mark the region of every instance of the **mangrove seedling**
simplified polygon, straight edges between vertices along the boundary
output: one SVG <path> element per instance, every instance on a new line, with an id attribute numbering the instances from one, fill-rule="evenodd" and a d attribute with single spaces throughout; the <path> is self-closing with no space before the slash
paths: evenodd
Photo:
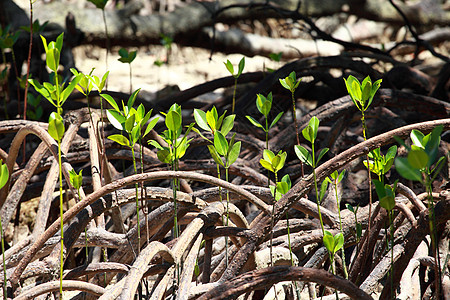
<path id="1" fill-rule="evenodd" d="M 227 62 L 224 62 L 225 65 L 230 74 L 235 78 L 233 94 L 232 103 L 232 112 L 230 113 L 234 114 L 235 108 L 235 101 L 237 85 L 237 81 L 244 69 L 245 65 L 245 56 L 244 58 L 243 56 L 238 65 L 238 69 L 236 73 L 235 73 L 233 65 L 228 59 Z"/>
<path id="2" fill-rule="evenodd" d="M 123 63 L 128 63 L 129 65 L 129 73 L 130 91 L 130 95 L 132 92 L 132 69 L 131 64 L 134 60 L 136 58 L 137 52 L 138 51 L 134 51 L 128 52 L 125 48 L 121 48 L 118 53 L 120 56 L 120 58 L 118 60 Z"/>
<path id="3" fill-rule="evenodd" d="M 269 149 L 268 138 L 268 133 L 271 128 L 279 121 L 282 116 L 284 112 L 282 111 L 275 117 L 269 125 L 268 117 L 272 107 L 272 100 L 273 102 L 272 91 L 266 97 L 261 94 L 257 94 L 256 104 L 258 111 L 265 117 L 265 122 L 264 126 L 252 117 L 250 116 L 246 116 L 249 121 L 255 126 L 262 129 L 265 133 L 266 149 Z"/>
<path id="4" fill-rule="evenodd" d="M 0 218 L 0 223 L 1 245 L 2 254 L 3 270 L 3 299 L 7 299 L 7 279 L 6 268 L 5 249 L 4 236 L 1 219 L 1 215 Z M 4 187 L 8 181 L 9 177 L 9 171 L 6 164 L 3 164 L 3 161 L 0 161 L 0 189 Z"/>
<path id="5" fill-rule="evenodd" d="M 296 103 L 294 94 L 301 81 L 301 78 L 297 80 L 295 71 L 292 71 L 289 75 L 283 79 L 279 79 L 280 84 L 286 89 L 290 91 L 291 93 L 293 112 L 293 120 L 295 128 L 296 133 L 297 145 L 300 145 L 300 141 L 299 138 L 297 121 L 296 114 Z M 302 171 L 302 176 L 304 175 Z"/>
<path id="6" fill-rule="evenodd" d="M 395 166 L 398 173 L 404 178 L 409 180 L 421 182 L 426 188 L 428 203 L 429 221 L 430 233 L 432 244 L 432 250 L 436 265 L 435 271 L 436 279 L 436 298 L 439 299 L 439 291 L 441 286 L 440 267 L 439 253 L 437 249 L 437 235 L 435 225 L 434 201 L 432 193 L 432 184 L 434 180 L 443 167 L 446 160 L 446 155 L 437 159 L 439 145 L 441 140 L 441 134 L 444 126 L 440 125 L 433 129 L 431 133 L 425 135 L 421 132 L 417 130 L 411 130 L 410 137 L 413 143 L 410 148 L 401 140 L 397 138 L 395 139 L 409 150 L 407 157 L 397 157 L 395 160 Z"/>
<path id="7" fill-rule="evenodd" d="M 320 210 L 320 203 L 317 179 L 316 176 L 316 168 L 318 164 L 324 155 L 328 152 L 329 148 L 324 148 L 320 150 L 316 160 L 315 151 L 315 142 L 317 138 L 319 123 L 318 118 L 314 116 L 310 120 L 308 124 L 302 131 L 304 138 L 311 143 L 311 153 L 304 147 L 300 145 L 296 145 L 294 148 L 296 154 L 300 161 L 307 164 L 312 167 L 313 171 L 313 175 L 315 190 L 318 213 L 322 231 L 324 235 L 324 227 L 322 218 Z"/>

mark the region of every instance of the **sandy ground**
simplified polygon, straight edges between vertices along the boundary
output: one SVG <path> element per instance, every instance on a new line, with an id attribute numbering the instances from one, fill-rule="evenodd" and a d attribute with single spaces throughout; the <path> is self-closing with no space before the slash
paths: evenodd
<path id="1" fill-rule="evenodd" d="M 132 90 L 139 88 L 148 92 L 153 93 L 169 85 L 176 85 L 183 90 L 210 80 L 230 75 L 223 63 L 229 58 L 237 70 L 237 65 L 243 56 L 239 54 L 225 55 L 221 53 L 214 53 L 210 61 L 210 54 L 208 50 L 198 48 L 173 46 L 172 52 L 169 56 L 169 63 L 158 67 L 154 61 L 165 61 L 167 56 L 166 48 L 152 45 L 138 49 L 127 49 L 131 51 L 137 50 L 137 58 L 131 63 L 132 73 Z M 119 61 L 118 48 L 113 48 L 108 57 L 108 69 L 105 64 L 106 49 L 85 45 L 74 49 L 75 62 L 78 69 L 87 74 L 95 67 L 94 75 L 102 76 L 106 70 L 110 70 L 108 89 L 114 91 L 129 92 L 130 88 L 129 78 L 130 66 Z M 275 68 L 277 63 L 260 56 L 256 56 L 251 58 L 247 57 L 244 72 L 252 72 L 264 69 L 264 64 L 268 67 Z"/>

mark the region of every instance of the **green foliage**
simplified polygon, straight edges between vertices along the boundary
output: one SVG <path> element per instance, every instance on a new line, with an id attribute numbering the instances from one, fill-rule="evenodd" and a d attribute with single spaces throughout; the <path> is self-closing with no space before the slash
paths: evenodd
<path id="1" fill-rule="evenodd" d="M 28 104 L 32 109 L 27 110 L 27 117 L 30 119 L 34 120 L 38 120 L 42 117 L 43 113 L 43 109 L 41 105 L 40 104 L 42 97 L 41 95 L 35 96 L 32 94 L 27 94 L 27 102 Z"/>
<path id="2" fill-rule="evenodd" d="M 302 131 L 304 138 L 310 142 L 312 146 L 312 152 L 308 151 L 304 146 L 299 145 L 295 145 L 294 149 L 297 156 L 302 162 L 307 164 L 314 168 L 318 167 L 318 164 L 323 157 L 328 151 L 328 148 L 324 148 L 320 150 L 316 160 L 314 153 L 314 146 L 317 136 L 319 124 L 318 118 L 314 116 L 310 120 L 308 124 Z"/>
<path id="3" fill-rule="evenodd" d="M 32 25 L 32 29 L 34 34 L 38 34 L 44 31 L 49 22 L 50 21 L 46 21 L 42 24 L 40 24 L 40 22 L 38 19 L 34 21 Z M 21 26 L 20 29 L 25 31 L 29 33 L 30 31 L 30 26 Z"/>
<path id="4" fill-rule="evenodd" d="M 392 186 L 391 186 L 387 184 L 384 185 L 381 181 L 377 180 L 374 179 L 373 181 L 375 185 L 376 191 L 379 198 L 380 204 L 380 206 L 384 208 L 388 211 L 391 211 L 395 206 L 395 192 L 398 180 L 396 180 Z"/>
<path id="5" fill-rule="evenodd" d="M 54 112 L 52 112 L 49 117 L 48 131 L 51 137 L 55 139 L 56 141 L 61 142 L 61 140 L 63 136 L 65 131 L 64 122 L 62 118 L 58 113 Z"/>
<path id="6" fill-rule="evenodd" d="M 357 242 L 359 242 L 360 239 L 362 235 L 362 225 L 359 221 L 358 223 L 357 214 L 357 212 L 359 208 L 359 205 L 355 208 L 351 205 L 347 203 L 346 206 L 347 209 L 354 214 L 355 222 L 355 226 Z"/>
<path id="7" fill-rule="evenodd" d="M 345 84 L 348 92 L 352 100 L 356 106 L 360 111 L 366 111 L 372 102 L 375 94 L 378 89 L 379 89 L 382 79 L 377 80 L 373 85 L 369 75 L 364 79 L 361 84 L 358 79 L 351 75 L 346 79 L 344 77 Z"/>
<path id="8" fill-rule="evenodd" d="M 3 50 L 8 49 L 12 49 L 14 44 L 15 44 L 19 37 L 20 33 L 20 31 L 16 31 L 15 33 L 10 33 L 10 25 L 7 25 L 3 30 L 1 26 L 0 27 L 0 48 Z"/>
<path id="9" fill-rule="evenodd" d="M 73 169 L 72 169 L 69 171 L 70 181 L 73 187 L 77 190 L 81 189 L 83 177 L 82 176 L 82 170 L 78 173 Z"/>
<path id="10" fill-rule="evenodd" d="M 4 187 L 8 181 L 9 177 L 9 171 L 6 164 L 2 164 L 4 163 L 1 161 L 0 162 L 0 189 Z"/>
<path id="11" fill-rule="evenodd" d="M 243 57 L 240 61 L 238 65 L 238 68 L 237 73 L 235 73 L 233 64 L 228 60 L 225 62 L 224 63 L 224 64 L 231 75 L 236 79 L 238 79 L 242 73 L 244 69 L 245 65 L 245 57 Z"/>
<path id="12" fill-rule="evenodd" d="M 332 256 L 343 247 L 344 243 L 344 238 L 342 233 L 341 232 L 333 236 L 329 231 L 325 230 L 323 238 L 323 242 L 328 251 L 330 252 Z"/>
<path id="13" fill-rule="evenodd" d="M 275 186 L 270 186 L 271 193 L 274 197 L 276 201 L 280 200 L 282 196 L 288 192 L 291 188 L 292 184 L 290 178 L 288 174 L 286 174 L 286 175 L 282 177 L 281 181 L 277 182 L 276 187 L 276 194 L 275 191 Z"/>
<path id="14" fill-rule="evenodd" d="M 301 78 L 297 80 L 295 71 L 292 71 L 289 75 L 283 79 L 280 78 L 279 81 L 284 88 L 294 93 L 301 81 Z"/>
<path id="15" fill-rule="evenodd" d="M 162 113 L 165 117 L 165 124 L 167 128 L 160 136 L 167 144 L 167 146 L 161 146 L 158 142 L 153 140 L 149 141 L 149 143 L 158 149 L 157 156 L 160 161 L 168 164 L 173 165 L 181 158 L 183 157 L 186 151 L 189 146 L 191 139 L 187 140 L 186 136 L 192 129 L 195 123 L 191 123 L 188 127 L 184 135 L 185 136 L 181 136 L 182 130 L 182 124 L 181 107 L 175 103 L 171 107 L 167 113 Z"/>
<path id="16" fill-rule="evenodd" d="M 105 7 L 108 1 L 109 0 L 87 0 L 92 3 L 99 9 L 105 10 L 104 9 Z"/>
<path id="17" fill-rule="evenodd" d="M 265 96 L 261 94 L 257 94 L 256 105 L 259 112 L 264 116 L 266 121 L 264 126 L 252 117 L 250 116 L 246 116 L 249 121 L 255 126 L 262 129 L 266 133 L 279 121 L 282 116 L 284 112 L 280 112 L 268 126 L 268 116 L 271 110 L 273 98 L 272 97 L 272 92 L 270 92 L 265 98 Z"/>
<path id="18" fill-rule="evenodd" d="M 120 56 L 120 58 L 118 60 L 123 63 L 126 63 L 131 64 L 131 62 L 133 62 L 136 57 L 137 53 L 137 51 L 133 51 L 129 52 L 125 48 L 121 48 L 118 52 L 118 53 Z"/>
<path id="19" fill-rule="evenodd" d="M 281 61 L 282 54 L 284 53 L 281 52 L 277 52 L 279 53 L 271 53 L 269 54 L 269 58 L 274 61 L 279 62 Z"/>
<path id="20" fill-rule="evenodd" d="M 265 168 L 270 171 L 274 173 L 278 173 L 278 171 L 282 169 L 284 166 L 287 155 L 288 154 L 284 151 L 280 151 L 275 155 L 271 150 L 265 149 L 263 153 L 263 159 L 260 159 L 260 164 Z"/>
<path id="21" fill-rule="evenodd" d="M 440 142 L 440 136 L 444 127 L 441 125 L 433 129 L 432 132 L 426 135 L 417 130 L 413 130 L 410 135 L 411 139 L 413 143 L 409 149 L 407 157 L 397 157 L 395 160 L 395 166 L 398 173 L 406 179 L 410 180 L 423 182 L 423 176 L 430 176 L 431 178 L 435 177 L 442 167 L 446 157 L 441 157 L 436 163 L 436 159 Z M 406 146 L 402 141 L 399 142 Z"/>
<path id="22" fill-rule="evenodd" d="M 161 45 L 163 45 L 167 50 L 171 50 L 173 42 L 173 38 L 172 38 L 169 36 L 162 33 L 160 33 L 161 41 L 160 39 Z"/>
<path id="23" fill-rule="evenodd" d="M 394 145 L 389 148 L 385 156 L 381 154 L 380 148 L 375 149 L 368 154 L 369 160 L 369 167 L 367 161 L 367 160 L 363 161 L 364 165 L 370 169 L 370 171 L 378 175 L 381 180 L 383 175 L 387 173 L 390 169 L 394 162 L 395 157 L 397 153 L 397 146 Z"/>

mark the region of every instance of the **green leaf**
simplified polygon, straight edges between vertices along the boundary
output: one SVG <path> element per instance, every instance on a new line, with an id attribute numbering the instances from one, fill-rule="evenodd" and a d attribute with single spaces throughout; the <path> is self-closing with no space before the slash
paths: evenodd
<path id="1" fill-rule="evenodd" d="M 126 119 L 122 114 L 115 110 L 114 110 L 111 109 L 106 111 L 107 117 L 109 121 L 116 129 L 120 130 L 124 130 L 124 124 L 126 121 Z"/>
<path id="2" fill-rule="evenodd" d="M 417 169 L 412 167 L 409 163 L 407 158 L 401 157 L 397 157 L 395 160 L 395 166 L 397 171 L 400 175 L 406 179 L 416 181 L 422 181 L 421 172 Z"/>
<path id="3" fill-rule="evenodd" d="M 135 114 L 133 114 L 126 119 L 124 127 L 125 131 L 129 133 L 133 130 L 135 123 Z"/>
<path id="4" fill-rule="evenodd" d="M 69 171 L 70 181 L 73 187 L 77 190 L 78 190 L 81 188 L 82 184 L 82 171 L 81 169 L 78 175 L 74 169 L 72 169 Z"/>
<path id="5" fill-rule="evenodd" d="M 164 149 L 157 141 L 153 140 L 149 140 L 148 143 L 148 144 L 153 146 L 159 150 L 163 150 Z"/>
<path id="6" fill-rule="evenodd" d="M 294 149 L 297 156 L 300 160 L 300 161 L 309 165 L 313 168 L 312 157 L 308 150 L 302 146 L 300 145 L 296 145 Z"/>
<path id="7" fill-rule="evenodd" d="M 55 139 L 57 141 L 61 141 L 65 131 L 64 123 L 62 117 L 58 114 L 56 112 L 52 112 L 50 115 L 49 120 L 48 131 L 51 137 Z"/>
<path id="8" fill-rule="evenodd" d="M 232 165 L 237 159 L 239 156 L 241 147 L 241 143 L 240 141 L 234 144 L 233 145 L 229 154 L 228 155 L 228 167 Z"/>
<path id="9" fill-rule="evenodd" d="M 228 145 L 227 141 L 223 135 L 220 131 L 216 131 L 216 132 L 214 135 L 214 146 L 217 151 L 220 155 L 224 156 L 227 154 L 228 150 Z"/>
<path id="10" fill-rule="evenodd" d="M 280 83 L 285 89 L 290 90 L 291 90 L 290 86 L 289 85 L 286 81 L 286 80 L 288 77 L 284 78 L 286 79 L 282 79 L 280 77 L 279 81 Z"/>
<path id="11" fill-rule="evenodd" d="M 252 117 L 250 116 L 246 116 L 247 118 L 252 124 L 253 125 L 264 130 L 265 132 L 265 128 L 257 121 Z"/>
<path id="12" fill-rule="evenodd" d="M 273 161 L 273 167 L 274 165 L 275 172 L 277 172 L 283 168 L 286 160 L 287 154 L 286 152 L 280 150 L 276 157 L 279 157 L 279 160 L 275 166 L 275 164 Z"/>
<path id="13" fill-rule="evenodd" d="M 308 125 L 302 130 L 302 134 L 306 140 L 310 142 L 310 143 L 314 143 L 314 140 L 313 131 L 312 127 Z"/>
<path id="14" fill-rule="evenodd" d="M 362 224 L 360 223 L 356 223 L 356 234 L 358 239 L 361 238 L 362 234 Z"/>
<path id="15" fill-rule="evenodd" d="M 213 111 L 207 111 L 206 114 L 206 120 L 208 125 L 211 129 L 212 130 L 208 130 L 213 132 L 217 129 L 219 129 L 216 126 L 217 117 L 217 113 L 215 114 L 214 115 Z"/>
<path id="16" fill-rule="evenodd" d="M 173 132 L 177 132 L 181 127 L 182 120 L 181 119 L 181 115 L 177 112 L 173 110 L 167 113 L 165 121 L 167 128 Z"/>
<path id="17" fill-rule="evenodd" d="M 425 144 L 423 144 L 424 134 L 421 132 L 417 130 L 413 129 L 410 134 L 411 139 L 414 145 L 415 145 L 418 147 L 425 149 Z"/>
<path id="18" fill-rule="evenodd" d="M 208 125 L 206 117 L 206 113 L 203 111 L 198 109 L 194 109 L 194 118 L 198 126 L 202 129 L 206 131 L 211 131 L 210 127 Z"/>
<path id="19" fill-rule="evenodd" d="M 115 135 L 108 136 L 108 140 L 109 139 L 113 141 L 114 141 L 123 146 L 127 146 L 130 147 L 130 143 L 128 139 L 124 136 L 119 134 L 113 134 Z"/>
<path id="20" fill-rule="evenodd" d="M 0 189 L 4 187 L 8 181 L 9 177 L 9 171 L 7 165 L 2 163 L 2 161 L 0 161 Z"/>
<path id="21" fill-rule="evenodd" d="M 342 233 L 340 232 L 334 236 L 334 253 L 335 253 L 341 249 L 343 247 L 344 243 L 344 237 Z"/>
<path id="22" fill-rule="evenodd" d="M 80 80 L 81 80 L 83 76 L 80 74 L 81 75 L 77 75 L 66 88 L 62 91 L 60 101 L 60 105 L 62 106 L 78 84 Z"/>
<path id="23" fill-rule="evenodd" d="M 334 239 L 331 233 L 330 232 L 325 230 L 324 233 L 323 237 L 323 241 L 324 245 L 330 253 L 334 254 Z"/>
<path id="24" fill-rule="evenodd" d="M 275 172 L 272 166 L 272 164 L 267 161 L 263 159 L 260 159 L 260 164 L 266 169 L 272 172 Z"/>
<path id="25" fill-rule="evenodd" d="M 284 112 L 282 110 L 275 118 L 272 122 L 269 127 L 269 129 L 273 127 L 280 119 L 282 116 Z"/>
<path id="26" fill-rule="evenodd" d="M 240 61 L 238 67 L 238 72 L 237 77 L 239 77 L 242 73 L 244 69 L 245 65 L 245 57 L 243 57 Z"/>
<path id="27" fill-rule="evenodd" d="M 381 181 L 374 179 L 371 181 L 374 183 L 378 197 L 380 200 L 386 196 L 386 192 L 385 187 Z"/>
<path id="28" fill-rule="evenodd" d="M 320 201 L 322 201 L 323 198 L 328 187 L 329 182 L 328 180 L 324 180 L 321 185 L 319 196 Z"/>
<path id="29" fill-rule="evenodd" d="M 312 134 L 313 140 L 311 141 L 312 143 L 316 140 L 318 132 L 319 123 L 319 119 L 316 117 L 314 116 L 310 119 L 309 124 L 309 125 L 312 129 Z"/>
<path id="30" fill-rule="evenodd" d="M 353 206 L 351 206 L 351 205 L 347 203 L 346 206 L 347 209 L 353 213 L 355 212 Z"/>
<path id="31" fill-rule="evenodd" d="M 264 149 L 263 152 L 263 159 L 270 163 L 271 165 L 273 160 L 275 156 L 275 155 L 272 151 L 268 149 Z"/>
<path id="32" fill-rule="evenodd" d="M 152 119 L 147 126 L 147 127 L 143 135 L 141 136 L 144 137 L 154 128 L 154 127 L 157 123 L 159 119 L 159 117 L 155 117 L 157 118 Z"/>
<path id="33" fill-rule="evenodd" d="M 140 88 L 136 90 L 135 90 L 129 98 L 127 102 L 127 107 L 129 112 L 130 111 L 135 102 L 136 98 L 137 98 L 137 94 L 139 93 L 141 89 Z"/>
<path id="34" fill-rule="evenodd" d="M 234 126 L 234 122 L 235 118 L 236 115 L 232 114 L 234 115 L 230 115 L 224 118 L 222 123 L 221 126 L 221 130 L 220 130 L 225 137 L 231 130 Z"/>
<path id="35" fill-rule="evenodd" d="M 387 162 L 389 160 L 391 159 L 394 159 L 397 153 L 397 147 L 398 146 L 394 145 L 390 147 L 387 152 L 385 157 Z"/>
<path id="36" fill-rule="evenodd" d="M 48 100 L 52 105 L 56 107 L 56 105 L 54 101 L 53 101 L 49 91 L 43 86 L 35 79 L 29 79 L 29 83 L 32 84 L 36 91 L 38 92 Z"/>
<path id="37" fill-rule="evenodd" d="M 320 150 L 316 163 L 317 166 L 323 156 L 329 151 L 329 148 L 324 148 Z"/>
<path id="38" fill-rule="evenodd" d="M 232 64 L 228 59 L 226 63 L 225 61 L 224 63 L 227 69 L 230 73 L 232 75 L 234 75 L 234 68 Z"/>
<path id="39" fill-rule="evenodd" d="M 110 95 L 106 94 L 100 94 L 100 96 L 104 98 L 113 108 L 115 111 L 120 112 L 121 110 L 119 108 L 118 104 L 116 102 Z"/>
<path id="40" fill-rule="evenodd" d="M 425 168 L 428 164 L 429 157 L 425 151 L 421 149 L 417 150 L 412 150 L 408 153 L 407 160 L 411 167 L 421 170 Z"/>
<path id="41" fill-rule="evenodd" d="M 225 167 L 225 166 L 221 158 L 214 147 L 215 146 L 209 145 L 207 145 L 208 148 L 211 155 L 213 159 L 216 163 L 217 164 L 221 165 L 221 166 Z"/>

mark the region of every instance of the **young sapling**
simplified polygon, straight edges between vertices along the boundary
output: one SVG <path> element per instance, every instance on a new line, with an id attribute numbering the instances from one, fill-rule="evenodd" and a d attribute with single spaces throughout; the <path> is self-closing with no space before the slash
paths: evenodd
<path id="1" fill-rule="evenodd" d="M 131 64 L 134 60 L 136 58 L 137 52 L 138 51 L 134 51 L 128 52 L 125 48 L 121 48 L 118 53 L 119 53 L 120 57 L 118 60 L 123 63 L 128 63 L 129 65 L 129 72 L 130 90 L 130 94 L 132 94 L 132 69 Z"/>
<path id="2" fill-rule="evenodd" d="M 5 250 L 5 246 L 3 228 L 2 229 L 1 215 L 0 217 L 0 223 L 1 245 L 2 254 L 3 270 L 3 299 L 7 299 L 7 278 L 6 267 Z M 5 186 L 8 181 L 9 177 L 9 171 L 6 164 L 3 164 L 3 161 L 0 161 L 0 189 L 1 189 Z"/>
<path id="3" fill-rule="evenodd" d="M 240 61 L 238 65 L 238 69 L 236 73 L 235 74 L 234 68 L 232 63 L 228 60 L 225 62 L 224 63 L 227 69 L 234 78 L 235 79 L 234 86 L 232 102 L 232 112 L 230 113 L 234 114 L 235 108 L 235 102 L 237 85 L 237 81 L 244 69 L 245 65 L 245 57 L 243 57 Z"/>
<path id="4" fill-rule="evenodd" d="M 301 81 L 301 78 L 297 80 L 295 71 L 292 71 L 289 75 L 283 79 L 280 78 L 279 81 L 280 83 L 283 87 L 291 92 L 292 103 L 293 107 L 293 120 L 295 128 L 296 133 L 297 145 L 300 145 L 300 141 L 299 138 L 297 121 L 296 114 L 296 103 L 294 94 Z M 302 176 L 304 175 L 302 171 Z"/>

